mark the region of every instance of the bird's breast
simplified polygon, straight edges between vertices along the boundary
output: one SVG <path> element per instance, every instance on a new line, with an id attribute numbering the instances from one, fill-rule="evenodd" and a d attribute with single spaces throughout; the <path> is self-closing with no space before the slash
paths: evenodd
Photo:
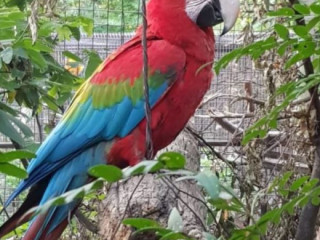
<path id="1" fill-rule="evenodd" d="M 211 66 L 203 67 L 203 65 L 208 63 L 194 61 L 192 58 L 187 60 L 187 65 L 184 73 L 176 77 L 178 78 L 172 86 L 153 108 L 151 117 L 152 137 L 154 153 L 170 144 L 184 127 L 188 121 L 192 116 L 209 88 L 213 76 Z M 109 164 L 121 165 L 121 167 L 129 165 L 134 165 L 143 159 L 146 154 L 145 146 L 146 138 L 146 120 L 144 119 L 128 136 L 116 140 L 107 157 Z"/>

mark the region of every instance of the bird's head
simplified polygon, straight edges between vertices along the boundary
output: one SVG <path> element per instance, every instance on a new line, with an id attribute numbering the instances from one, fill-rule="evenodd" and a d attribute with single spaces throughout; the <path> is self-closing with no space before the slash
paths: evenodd
<path id="1" fill-rule="evenodd" d="M 239 13 L 240 7 L 240 0 L 150 0 L 148 6 L 147 12 L 148 16 L 148 21 L 151 21 L 151 24 L 168 31 L 171 27 L 177 34 L 177 28 L 180 28 L 180 31 L 190 30 L 191 25 L 197 26 L 198 28 L 207 29 L 221 23 L 224 23 L 224 28 L 222 34 L 224 34 L 230 30 L 235 23 Z"/>
<path id="2" fill-rule="evenodd" d="M 175 45 L 177 45 L 184 49 L 187 53 L 204 61 L 211 61 L 214 53 L 214 35 L 211 27 L 224 22 L 224 29 L 222 34 L 224 34 L 230 30 L 235 23 L 238 16 L 240 5 L 239 0 L 149 0 L 147 11 L 148 31 L 152 34 L 161 38 L 165 39 Z"/>
<path id="3" fill-rule="evenodd" d="M 224 27 L 222 35 L 228 32 L 234 25 L 238 16 L 240 9 L 240 0 L 186 0 L 185 10 L 189 18 L 201 28 L 212 27 L 223 22 L 224 23 Z"/>

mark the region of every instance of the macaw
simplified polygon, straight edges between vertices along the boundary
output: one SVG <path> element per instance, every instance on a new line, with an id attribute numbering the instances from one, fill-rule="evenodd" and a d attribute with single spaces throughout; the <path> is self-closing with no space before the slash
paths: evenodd
<path id="1" fill-rule="evenodd" d="M 28 195 L 18 211 L 0 227 L 0 238 L 25 222 L 30 221 L 29 227 L 24 236 L 24 240 L 45 239 L 58 239 L 81 200 L 75 200 L 70 204 L 50 208 L 45 214 L 34 216 L 28 210 L 64 193 L 92 181 L 92 177 L 87 174 L 89 168 L 98 164 L 112 164 L 122 168 L 135 165 L 146 157 L 146 123 L 144 107 L 143 80 L 143 65 L 142 30 L 140 25 L 135 36 L 107 58 L 78 90 L 62 119 L 39 148 L 27 169 L 28 177 L 22 181 L 6 202 L 4 208 L 24 190 L 30 188 Z M 151 124 L 154 152 L 167 146 L 179 133 L 193 114 L 209 87 L 213 77 L 212 66 L 214 55 L 214 37 L 212 26 L 224 22 L 223 35 L 234 25 L 239 11 L 239 0 L 150 0 L 147 6 L 147 44 L 149 76 L 148 80 L 152 120 Z"/>

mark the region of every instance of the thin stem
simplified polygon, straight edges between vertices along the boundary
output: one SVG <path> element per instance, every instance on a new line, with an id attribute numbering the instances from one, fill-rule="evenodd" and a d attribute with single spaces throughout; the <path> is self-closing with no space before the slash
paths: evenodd
<path id="1" fill-rule="evenodd" d="M 133 197 L 134 194 L 141 183 L 145 176 L 146 175 L 143 175 L 138 182 L 131 194 L 127 202 L 127 204 L 123 213 L 123 215 L 120 221 L 119 221 L 117 226 L 113 234 L 111 239 L 115 239 L 116 233 L 117 233 L 119 229 L 121 224 L 125 217 L 131 201 Z"/>
<path id="2" fill-rule="evenodd" d="M 143 72 L 144 92 L 145 104 L 146 126 L 146 155 L 145 155 L 147 159 L 151 159 L 152 158 L 154 154 L 152 138 L 151 119 L 151 108 L 149 100 L 149 95 L 148 74 L 148 63 L 147 42 L 147 27 L 146 8 L 146 4 L 145 0 L 142 0 L 142 4 L 143 28 L 142 40 L 143 54 Z"/>

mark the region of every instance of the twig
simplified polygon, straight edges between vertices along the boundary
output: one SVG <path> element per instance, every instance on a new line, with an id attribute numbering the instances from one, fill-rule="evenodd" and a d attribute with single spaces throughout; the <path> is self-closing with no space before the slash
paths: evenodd
<path id="1" fill-rule="evenodd" d="M 80 223 L 81 224 L 87 229 L 91 232 L 95 234 L 98 234 L 98 227 L 94 224 L 86 217 L 81 213 L 79 209 L 77 209 L 75 213 L 75 215 L 79 221 Z"/>
<path id="2" fill-rule="evenodd" d="M 41 124 L 39 117 L 39 115 L 37 112 L 35 116 L 38 129 L 39 135 L 39 140 L 41 144 L 43 141 L 43 136 Z"/>
<path id="3" fill-rule="evenodd" d="M 226 234 L 229 238 L 229 233 L 225 227 L 216 220 L 215 215 L 212 210 L 207 204 L 205 201 L 200 198 L 197 197 L 189 193 L 182 190 L 175 185 L 168 177 L 164 177 L 172 186 L 173 187 L 178 191 L 200 202 L 206 207 L 208 212 L 209 212 L 212 217 L 213 220 L 215 221 L 216 225 L 220 226 L 222 229 Z M 218 227 L 219 234 L 221 235 L 221 231 Z"/>
<path id="4" fill-rule="evenodd" d="M 207 227 L 206 226 L 203 222 L 202 220 L 194 210 L 185 202 L 173 188 L 166 180 L 163 180 L 166 178 L 161 178 L 161 179 L 168 187 L 181 202 L 190 210 L 199 221 L 201 224 L 204 230 L 207 231 Z"/>
<path id="5" fill-rule="evenodd" d="M 209 144 L 208 144 L 206 140 L 191 128 L 192 127 L 187 126 L 186 129 L 187 130 L 194 136 L 198 139 L 207 147 L 211 150 L 214 155 L 224 162 L 225 162 L 232 170 L 234 166 L 233 163 L 231 163 L 226 159 L 218 152 Z"/>
<path id="6" fill-rule="evenodd" d="M 143 175 L 138 182 L 131 194 L 128 200 L 122 217 L 121 216 L 121 220 L 118 223 L 112 236 L 111 239 L 115 239 L 116 234 L 118 231 L 122 222 L 124 219 L 126 215 L 126 213 L 130 204 L 131 201 L 134 194 L 141 183 L 145 176 L 146 175 Z"/>
<path id="7" fill-rule="evenodd" d="M 19 144 L 11 139 L 10 140 L 12 143 L 15 149 L 18 150 L 23 149 L 23 147 Z M 27 169 L 29 164 L 28 160 L 24 158 L 22 159 L 20 159 L 24 168 Z"/>
<path id="8" fill-rule="evenodd" d="M 302 210 L 299 220 L 298 226 L 296 234 L 296 240 L 312 239 L 315 231 L 316 222 L 319 210 L 319 205 L 313 205 L 310 201 Z M 311 177 L 313 179 L 320 179 L 320 124 L 319 126 L 320 120 L 320 104 L 318 92 L 319 84 L 309 89 L 309 92 L 311 96 L 311 104 L 313 105 L 316 112 L 316 120 L 317 122 L 315 128 L 315 133 L 313 137 L 313 143 L 316 148 L 315 157 Z M 313 65 L 310 57 L 303 60 L 303 64 L 306 77 L 314 73 Z M 305 21 L 303 17 L 296 19 L 296 24 L 302 26 L 306 26 Z M 296 0 L 290 0 L 290 4 L 293 5 L 300 2 Z"/>
<path id="9" fill-rule="evenodd" d="M 209 115 L 195 115 L 196 117 L 203 118 L 215 118 L 213 119 L 220 118 L 244 118 L 242 117 L 248 118 L 252 118 L 256 116 L 252 113 L 247 113 L 243 114 L 228 112 L 218 112 L 214 111 L 214 115 L 212 111 L 212 114 L 208 116 Z"/>
<path id="10" fill-rule="evenodd" d="M 243 129 L 242 131 L 241 126 L 242 125 L 245 119 L 245 114 L 243 114 L 243 116 L 235 131 L 234 132 L 231 137 L 230 140 L 226 146 L 223 151 L 223 153 L 225 153 L 229 146 L 232 144 L 234 138 L 235 139 L 237 137 L 238 133 L 241 134 L 243 133 Z"/>
<path id="11" fill-rule="evenodd" d="M 259 105 L 264 106 L 265 104 L 265 102 L 251 97 L 243 96 L 238 96 L 236 99 L 232 100 L 230 104 L 233 104 L 239 101 L 243 100 Z"/>

